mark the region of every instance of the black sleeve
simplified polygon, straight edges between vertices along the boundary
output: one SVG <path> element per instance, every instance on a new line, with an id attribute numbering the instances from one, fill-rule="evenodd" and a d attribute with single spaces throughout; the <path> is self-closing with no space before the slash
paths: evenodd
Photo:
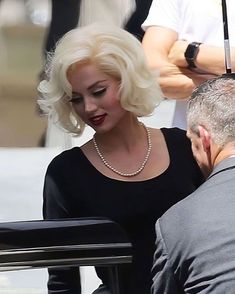
<path id="1" fill-rule="evenodd" d="M 67 294 L 81 294 L 80 277 L 79 271 L 78 268 L 74 267 L 75 268 L 66 267 L 68 268 L 60 268 L 48 269 L 49 276 L 48 285 L 48 294 L 56 294 L 60 293 Z"/>
<path id="2" fill-rule="evenodd" d="M 50 219 L 69 218 L 69 207 L 66 195 L 65 187 L 63 187 L 63 181 L 60 181 L 55 175 L 56 173 L 54 169 L 49 165 L 45 178 L 43 196 L 43 215 L 44 219 Z M 72 267 L 60 268 L 56 268 L 48 269 L 49 277 L 47 287 L 48 285 L 48 294 L 56 294 L 60 293 L 67 294 L 81 294 L 81 288 L 79 268 L 77 267 Z"/>
<path id="3" fill-rule="evenodd" d="M 43 215 L 44 219 L 49 219 L 68 218 L 69 216 L 69 210 L 65 192 L 63 191 L 63 187 L 60 186 L 52 176 L 47 173 L 45 177 L 43 193 Z"/>

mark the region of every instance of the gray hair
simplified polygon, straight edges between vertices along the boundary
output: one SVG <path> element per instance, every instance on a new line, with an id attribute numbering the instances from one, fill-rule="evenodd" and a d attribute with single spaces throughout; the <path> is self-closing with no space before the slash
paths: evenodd
<path id="1" fill-rule="evenodd" d="M 120 82 L 119 93 L 122 107 L 138 116 L 146 116 L 151 114 L 162 99 L 162 93 L 156 79 L 156 75 L 151 72 L 147 64 L 141 43 L 132 35 L 123 29 L 112 25 L 93 24 L 86 26 L 77 28 L 70 31 L 59 41 L 53 54 L 49 56 L 49 60 L 47 66 L 48 79 L 41 82 L 38 87 L 41 98 L 38 103 L 42 109 L 52 117 L 54 117 L 63 128 L 72 133 L 76 134 L 80 134 L 84 131 L 85 124 L 75 112 L 69 100 L 72 94 L 72 89 L 67 77 L 68 70 L 72 65 L 87 64 L 94 64 L 100 70 L 106 74 L 115 78 Z"/>
<path id="2" fill-rule="evenodd" d="M 235 80 L 232 76 L 224 75 L 207 81 L 203 83 L 198 87 L 194 90 L 188 103 L 187 112 L 187 120 L 188 128 L 197 134 L 198 130 L 198 125 L 202 125 L 211 133 L 212 139 L 217 145 L 222 147 L 226 144 L 230 142 L 235 140 Z"/>

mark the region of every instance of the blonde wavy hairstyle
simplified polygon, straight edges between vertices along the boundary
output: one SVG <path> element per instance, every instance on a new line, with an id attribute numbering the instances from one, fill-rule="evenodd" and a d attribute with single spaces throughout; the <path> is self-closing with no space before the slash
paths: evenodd
<path id="1" fill-rule="evenodd" d="M 150 115 L 162 99 L 162 94 L 159 86 L 157 83 L 157 75 L 152 72 L 147 65 L 143 49 L 140 42 L 132 35 L 123 29 L 112 25 L 94 24 L 77 28 L 72 30 L 63 36 L 57 44 L 54 53 L 49 53 L 46 68 L 47 79 L 40 82 L 38 87 L 39 95 L 38 102 L 42 110 L 50 116 L 66 130 L 74 134 L 81 135 L 84 129 L 85 124 L 74 110 L 72 105 L 69 101 L 72 95 L 72 88 L 67 78 L 68 69 L 73 65 L 86 64 L 93 64 L 102 72 L 120 81 L 119 91 L 120 103 L 124 109 L 134 114 L 138 117 Z"/>

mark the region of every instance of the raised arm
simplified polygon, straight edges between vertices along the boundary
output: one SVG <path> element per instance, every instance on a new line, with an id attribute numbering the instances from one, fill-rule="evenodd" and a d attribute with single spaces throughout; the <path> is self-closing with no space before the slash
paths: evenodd
<path id="1" fill-rule="evenodd" d="M 177 41 L 178 35 L 175 31 L 164 27 L 156 26 L 152 26 L 147 29 L 142 42 L 146 55 L 150 67 L 159 71 L 159 76 L 158 81 L 164 94 L 167 98 L 184 99 L 190 96 L 194 88 L 208 78 L 208 76 L 199 74 L 191 71 L 184 66 L 182 67 L 175 64 L 172 61 L 168 56 L 172 48 Z"/>

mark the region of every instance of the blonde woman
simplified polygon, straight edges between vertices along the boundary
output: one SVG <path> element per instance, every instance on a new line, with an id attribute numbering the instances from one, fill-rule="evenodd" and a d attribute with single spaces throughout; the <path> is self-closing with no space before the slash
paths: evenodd
<path id="1" fill-rule="evenodd" d="M 75 29 L 66 34 L 59 42 L 48 64 L 48 79 L 40 83 L 39 87 L 42 97 L 40 104 L 67 132 L 81 136 L 87 124 L 94 130 L 94 137 L 83 145 L 63 152 L 52 160 L 48 167 L 45 179 L 43 212 L 45 219 L 98 216 L 108 217 L 122 226 L 129 236 L 133 246 L 133 263 L 119 269 L 121 293 L 149 294 L 151 285 L 151 271 L 155 240 L 154 227 L 156 221 L 167 209 L 193 191 L 202 181 L 202 175 L 192 155 L 190 144 L 184 131 L 177 129 L 157 129 L 146 127 L 138 118 L 150 115 L 159 103 L 162 97 L 154 75 L 148 68 L 140 42 L 132 35 L 119 27 L 94 24 Z M 49 293 L 81 293 L 78 268 L 60 270 L 49 270 L 49 280 L 48 285 Z M 95 293 L 110 293 L 109 287 L 111 282 L 105 269 L 96 267 L 96 271 L 103 284 Z"/>

